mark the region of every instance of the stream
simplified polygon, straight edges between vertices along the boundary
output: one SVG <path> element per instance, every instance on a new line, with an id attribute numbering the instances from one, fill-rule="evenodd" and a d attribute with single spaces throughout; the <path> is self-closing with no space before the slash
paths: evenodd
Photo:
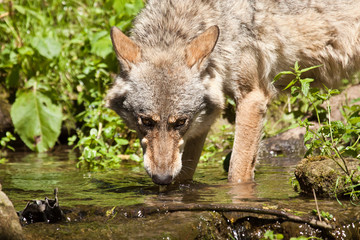
<path id="1" fill-rule="evenodd" d="M 13 203 L 17 211 L 23 210 L 27 202 L 36 199 L 53 198 L 53 189 L 58 188 L 59 203 L 65 214 L 66 221 L 50 224 L 43 222 L 25 225 L 23 228 L 26 239 L 190 239 L 261 239 L 267 230 L 283 234 L 285 239 L 302 236 L 311 236 L 323 239 L 360 239 L 359 227 L 360 217 L 359 208 L 343 199 L 342 206 L 335 200 L 317 199 L 320 211 L 328 212 L 335 217 L 327 222 L 335 227 L 331 230 L 313 226 L 307 223 L 295 222 L 264 213 L 222 210 L 231 207 L 247 208 L 282 211 L 305 219 L 316 218 L 311 212 L 316 206 L 313 198 L 304 197 L 295 192 L 289 180 L 292 176 L 296 164 L 300 159 L 299 152 L 293 151 L 284 155 L 273 151 L 262 151 L 256 169 L 255 184 L 227 184 L 227 175 L 222 166 L 221 155 L 217 155 L 215 160 L 200 163 L 194 177 L 194 182 L 170 187 L 163 192 L 159 192 L 159 187 L 153 184 L 140 163 L 124 162 L 120 169 L 94 172 L 87 172 L 76 168 L 77 156 L 71 149 L 61 148 L 51 153 L 9 153 L 9 163 L 0 165 L 0 182 L 5 192 Z M 195 211 L 185 210 L 194 207 Z"/>

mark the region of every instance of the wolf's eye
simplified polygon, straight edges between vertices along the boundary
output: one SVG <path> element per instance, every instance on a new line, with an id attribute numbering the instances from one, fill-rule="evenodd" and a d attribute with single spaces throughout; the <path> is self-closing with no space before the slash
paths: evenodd
<path id="1" fill-rule="evenodd" d="M 179 129 L 185 125 L 187 120 L 186 118 L 182 118 L 184 119 L 179 119 L 174 123 L 174 127 L 175 129 Z"/>
<path id="2" fill-rule="evenodd" d="M 139 118 L 141 119 L 141 124 L 145 126 L 146 127 L 147 127 L 151 128 L 155 126 L 155 121 L 150 118 L 143 117 Z"/>

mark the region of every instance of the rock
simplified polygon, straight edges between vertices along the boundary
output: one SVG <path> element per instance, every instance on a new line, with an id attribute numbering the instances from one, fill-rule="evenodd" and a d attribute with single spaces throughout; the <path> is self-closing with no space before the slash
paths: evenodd
<path id="1" fill-rule="evenodd" d="M 304 144 L 304 136 L 306 129 L 301 127 L 297 127 L 277 135 L 263 140 L 261 146 L 259 154 L 260 157 L 269 157 L 269 156 L 273 157 L 280 156 L 295 156 L 293 155 L 299 156 L 304 154 L 306 150 Z"/>
<path id="2" fill-rule="evenodd" d="M 331 97 L 330 101 L 331 111 L 331 120 L 334 121 L 343 121 L 344 119 L 341 113 L 342 106 L 345 105 L 352 106 L 351 101 L 360 98 L 360 85 L 354 85 L 346 89 L 338 95 Z M 355 103 L 359 105 L 359 102 Z"/>
<path id="3" fill-rule="evenodd" d="M 27 224 L 39 222 L 43 222 L 52 223 L 59 222 L 65 219 L 64 214 L 60 207 L 57 195 L 58 193 L 57 187 L 54 191 L 54 199 L 50 199 L 45 196 L 45 200 L 37 200 L 29 201 L 23 211 L 19 211 L 18 214 L 22 224 Z"/>
<path id="4" fill-rule="evenodd" d="M 345 196 L 350 197 L 344 193 L 346 193 L 350 184 L 345 182 L 345 173 L 334 160 L 323 156 L 318 156 L 314 157 L 308 158 L 302 160 L 296 167 L 295 172 L 296 179 L 298 180 L 302 193 L 307 194 L 305 195 L 313 196 L 312 188 L 314 189 L 317 196 L 320 197 L 340 198 Z M 346 164 L 350 172 L 354 171 L 353 179 L 359 178 L 360 174 L 357 168 L 359 165 L 359 159 L 345 159 Z M 343 165 L 342 161 L 338 159 L 339 163 Z"/>
<path id="5" fill-rule="evenodd" d="M 22 227 L 21 227 L 18 216 L 17 216 L 16 212 L 12 203 L 9 199 L 4 192 L 1 191 L 1 184 L 0 187 L 0 239 L 3 240 L 14 240 L 23 239 Z"/>
<path id="6" fill-rule="evenodd" d="M 0 132 L 4 132 L 12 128 L 12 123 L 10 115 L 10 109 L 11 107 L 9 103 L 5 100 L 0 97 Z"/>

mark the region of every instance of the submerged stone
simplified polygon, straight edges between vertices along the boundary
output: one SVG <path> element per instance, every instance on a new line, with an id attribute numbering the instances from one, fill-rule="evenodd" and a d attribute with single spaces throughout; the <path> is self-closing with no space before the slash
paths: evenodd
<path id="1" fill-rule="evenodd" d="M 339 198 L 346 197 L 351 185 L 355 183 L 359 183 L 360 175 L 358 168 L 360 164 L 360 160 L 350 158 L 345 160 L 349 173 L 353 173 L 352 176 L 353 182 L 349 181 L 343 169 L 339 165 L 344 167 L 344 163 L 339 159 L 334 160 L 323 156 L 314 157 L 303 159 L 296 167 L 295 172 L 295 176 L 298 181 L 302 193 L 306 195 L 313 196 L 313 189 L 318 197 L 328 197 L 333 198 L 337 197 Z"/>

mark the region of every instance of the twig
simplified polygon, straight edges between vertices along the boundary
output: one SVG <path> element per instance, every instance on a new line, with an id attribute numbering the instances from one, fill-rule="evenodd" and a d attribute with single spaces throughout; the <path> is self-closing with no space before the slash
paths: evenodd
<path id="1" fill-rule="evenodd" d="M 103 126 L 101 121 L 99 124 L 99 126 L 97 138 L 98 139 L 100 139 L 102 132 Z"/>
<path id="2" fill-rule="evenodd" d="M 317 228 L 328 229 L 334 229 L 334 226 L 323 221 L 318 221 L 315 219 L 307 219 L 288 213 L 284 211 L 258 208 L 252 207 L 248 207 L 231 205 L 197 204 L 187 204 L 189 205 L 174 206 L 152 207 L 147 207 L 137 211 L 133 211 L 129 212 L 124 210 L 124 215 L 128 217 L 144 217 L 148 215 L 156 214 L 160 214 L 185 211 L 186 212 L 199 212 L 204 211 L 227 212 L 242 212 L 260 214 L 275 216 L 282 219 L 294 222 L 301 223 L 306 223 L 313 227 Z"/>
<path id="3" fill-rule="evenodd" d="M 319 209 L 317 201 L 316 194 L 314 188 L 312 188 L 313 193 L 315 202 L 316 208 L 318 215 L 320 221 L 322 221 Z"/>

